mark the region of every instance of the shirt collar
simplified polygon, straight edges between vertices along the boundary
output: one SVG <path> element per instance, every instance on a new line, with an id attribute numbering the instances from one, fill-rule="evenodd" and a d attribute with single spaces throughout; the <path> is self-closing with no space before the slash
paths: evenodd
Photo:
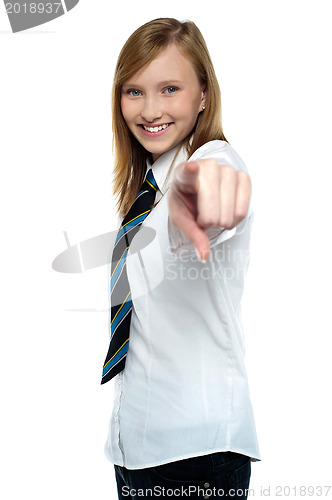
<path id="1" fill-rule="evenodd" d="M 159 189 L 163 196 L 171 184 L 173 173 L 174 167 L 182 162 L 187 161 L 188 155 L 184 146 L 179 148 L 178 144 L 177 146 L 166 152 L 162 155 L 152 164 L 148 158 L 147 163 L 147 171 L 151 168 L 155 179 Z M 166 179 L 168 171 L 176 154 L 178 150 L 179 150 L 169 176 L 168 175 L 168 179 Z"/>

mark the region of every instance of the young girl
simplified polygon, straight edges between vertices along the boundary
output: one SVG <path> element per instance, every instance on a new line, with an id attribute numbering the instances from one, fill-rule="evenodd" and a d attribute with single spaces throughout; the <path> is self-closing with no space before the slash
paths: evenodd
<path id="1" fill-rule="evenodd" d="M 249 256 L 249 240 L 253 215 L 250 199 L 250 180 L 243 162 L 226 140 L 222 130 L 220 90 L 204 39 L 194 23 L 164 18 L 148 22 L 132 34 L 123 47 L 116 66 L 112 100 L 113 135 L 115 155 L 114 192 L 117 196 L 121 223 L 112 255 L 111 284 L 111 340 L 103 371 L 102 384 L 115 377 L 115 400 L 105 452 L 115 469 L 119 498 L 151 498 L 169 495 L 194 498 L 222 497 L 246 498 L 252 462 L 260 459 L 244 361 L 244 342 L 241 321 L 240 303 Z"/>

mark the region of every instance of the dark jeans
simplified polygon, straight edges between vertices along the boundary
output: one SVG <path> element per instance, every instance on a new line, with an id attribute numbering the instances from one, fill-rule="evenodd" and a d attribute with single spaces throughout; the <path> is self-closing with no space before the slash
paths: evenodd
<path id="1" fill-rule="evenodd" d="M 188 498 L 188 500 L 221 498 L 236 499 L 246 499 L 249 486 L 251 471 L 251 463 L 250 458 L 244 455 L 232 452 L 219 452 L 208 455 L 181 460 L 150 468 L 131 470 L 115 465 L 115 470 L 119 500 L 148 500 L 152 498 L 167 499 L 172 498 Z"/>

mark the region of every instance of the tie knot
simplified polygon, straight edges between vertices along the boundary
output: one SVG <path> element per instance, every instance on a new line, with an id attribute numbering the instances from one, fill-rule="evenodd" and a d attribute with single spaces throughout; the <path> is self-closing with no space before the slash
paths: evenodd
<path id="1" fill-rule="evenodd" d="M 147 174 L 145 179 L 145 183 L 151 188 L 155 191 L 159 190 L 158 189 L 158 186 L 155 179 L 153 174 L 152 169 L 150 169 Z"/>

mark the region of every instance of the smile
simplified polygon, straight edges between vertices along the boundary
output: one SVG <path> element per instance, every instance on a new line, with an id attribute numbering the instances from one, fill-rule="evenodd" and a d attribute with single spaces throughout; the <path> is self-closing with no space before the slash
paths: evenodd
<path id="1" fill-rule="evenodd" d="M 161 126 L 150 127 L 143 125 L 140 126 L 145 130 L 151 133 L 156 133 L 161 131 L 164 130 L 169 127 L 170 123 L 166 123 L 168 124 L 159 125 Z"/>

